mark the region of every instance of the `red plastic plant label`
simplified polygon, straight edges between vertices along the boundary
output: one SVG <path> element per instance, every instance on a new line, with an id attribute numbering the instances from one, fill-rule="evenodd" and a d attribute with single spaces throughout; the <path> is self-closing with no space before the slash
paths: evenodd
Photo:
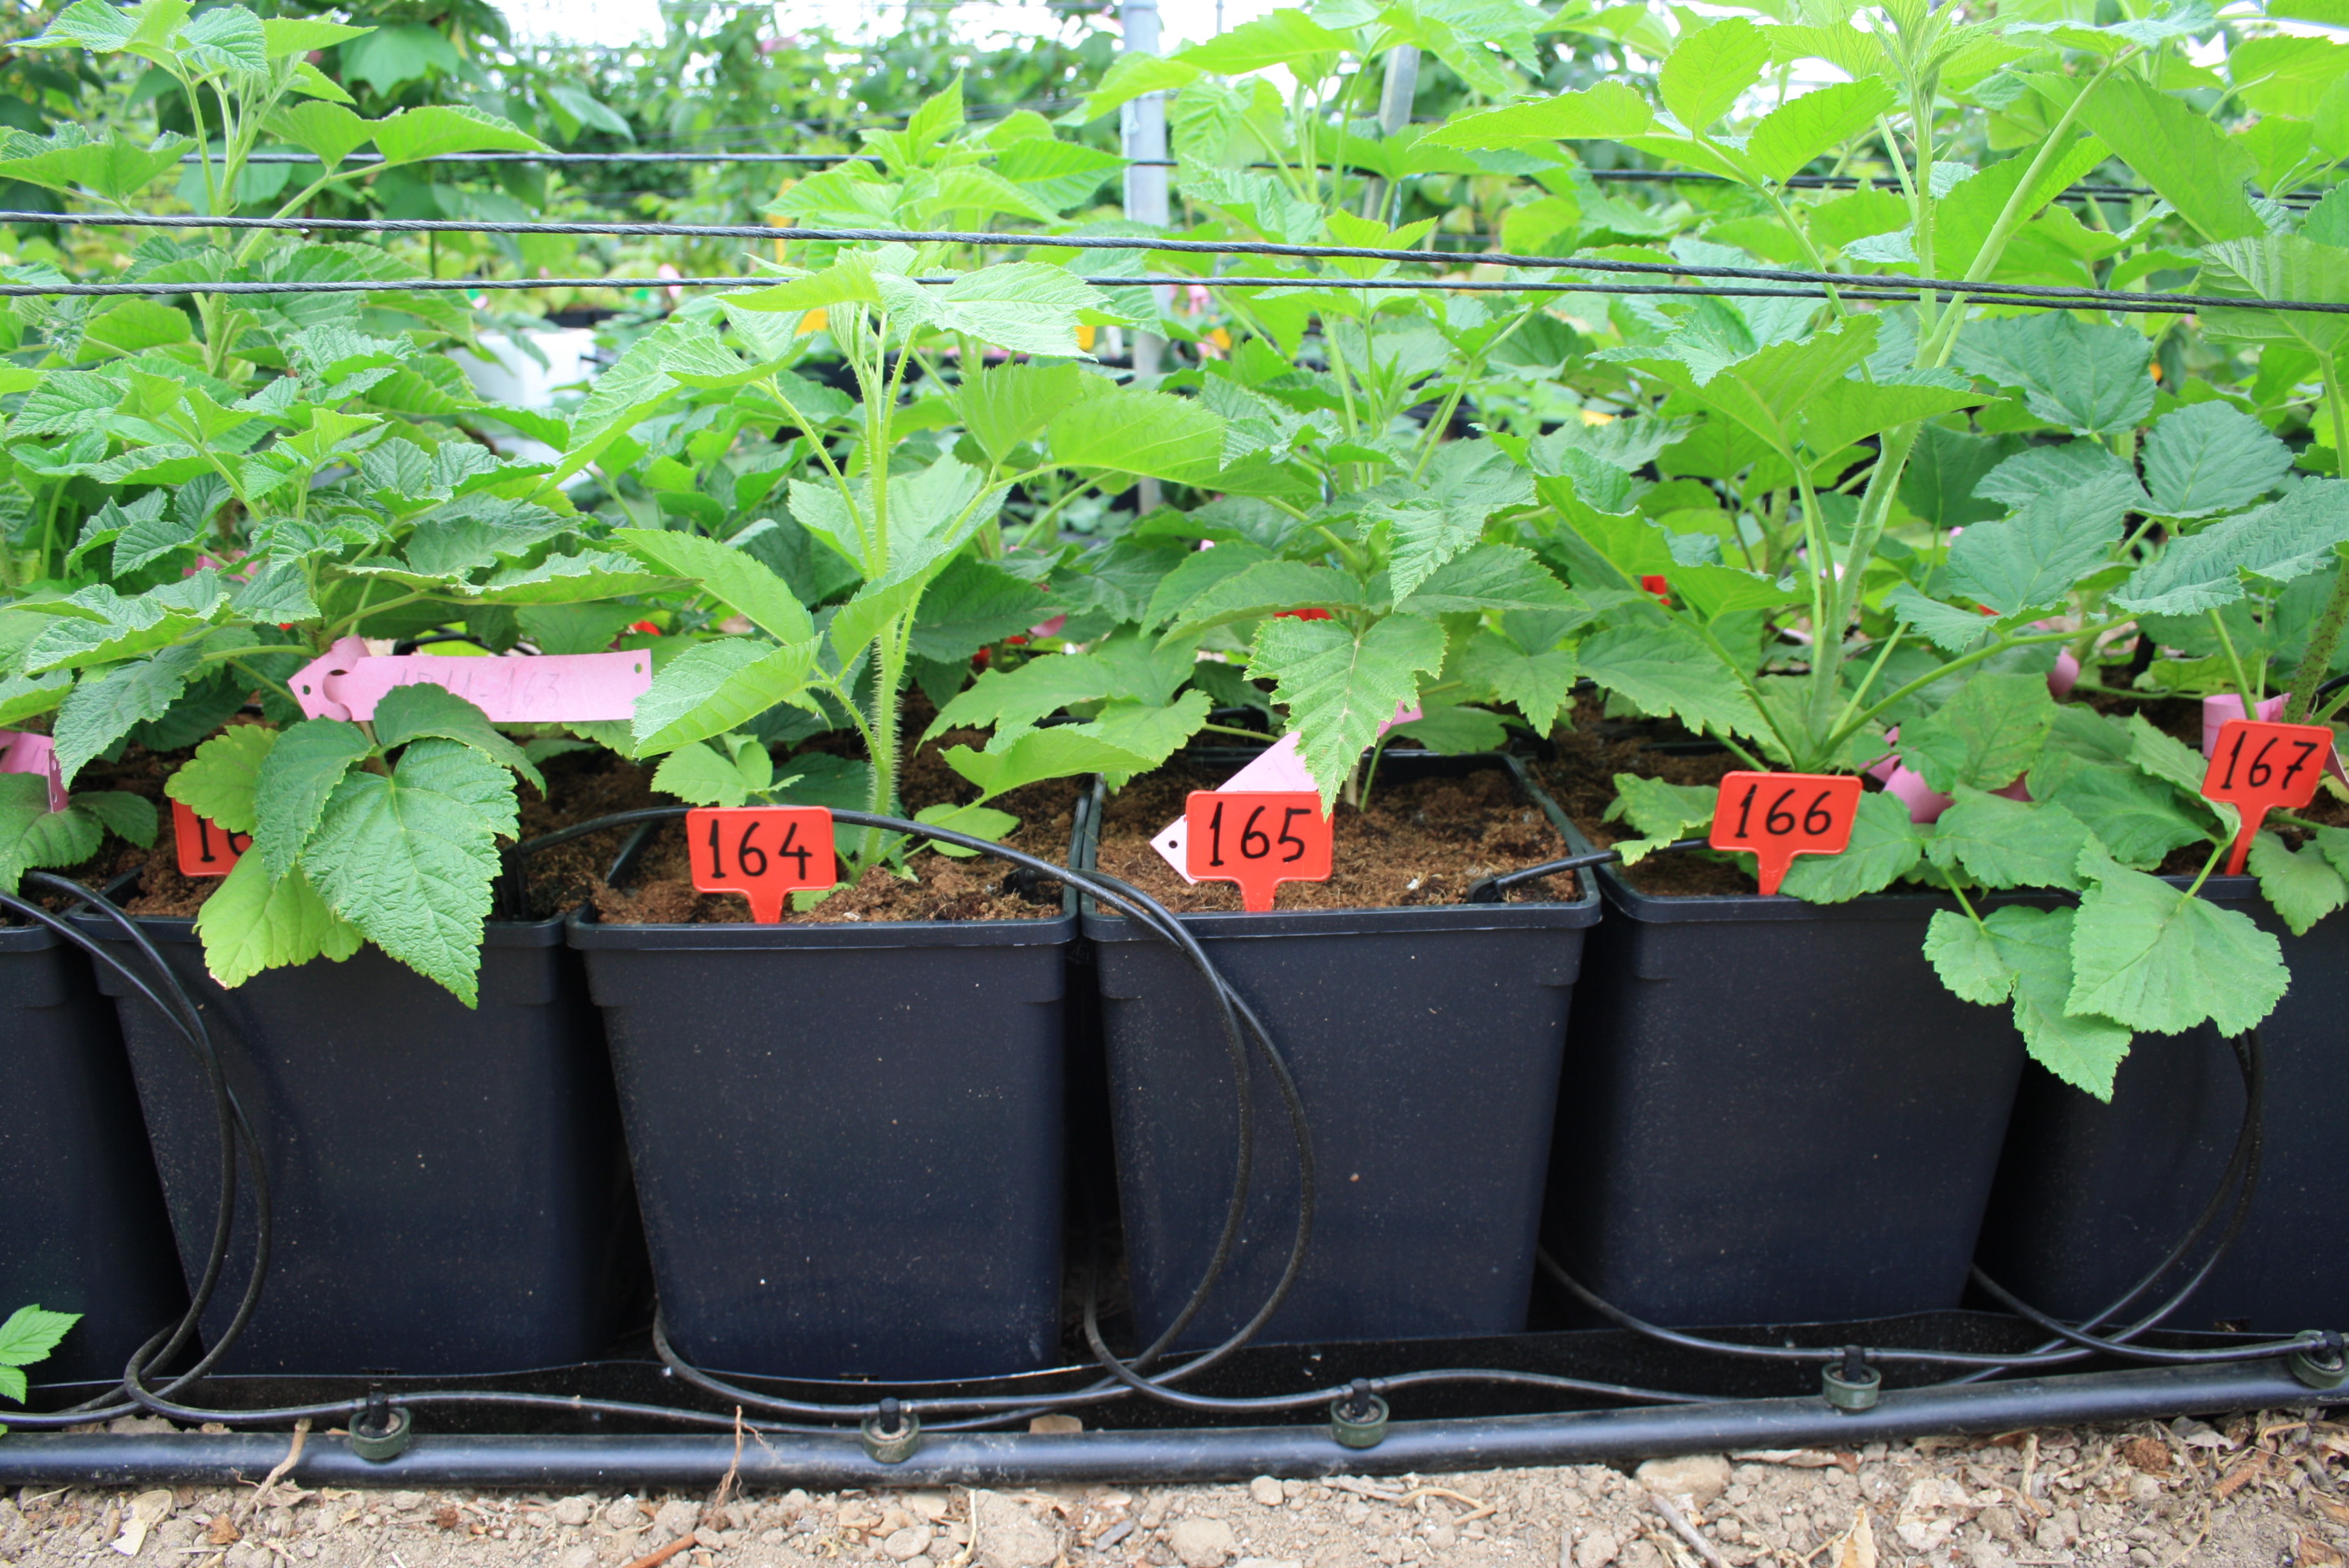
<path id="1" fill-rule="evenodd" d="M 757 923 L 779 923 L 788 892 L 833 887 L 837 880 L 832 812 L 817 807 L 758 807 L 754 808 L 696 808 L 686 814 L 687 838 L 693 883 L 698 892 L 743 893 Z"/>
<path id="2" fill-rule="evenodd" d="M 2299 809 L 2312 801 L 2330 758 L 2334 738 L 2329 727 L 2236 718 L 2221 726 L 2200 790 L 2206 798 L 2235 805 L 2240 813 L 2240 827 L 2227 866 L 2229 874 L 2241 873 L 2251 843 L 2271 809 Z"/>
<path id="3" fill-rule="evenodd" d="M 1196 791 L 1188 794 L 1186 808 L 1185 872 L 1193 881 L 1227 881 L 1239 884 L 1246 911 L 1261 913 L 1273 910 L 1278 884 L 1292 881 L 1327 881 L 1332 872 L 1332 821 L 1322 814 L 1319 793 L 1312 791 Z"/>
<path id="4" fill-rule="evenodd" d="M 1839 854 L 1848 844 L 1863 786 L 1858 777 L 1791 773 L 1737 771 L 1727 774 L 1721 781 L 1709 843 L 1715 850 L 1754 852 L 1761 894 L 1775 895 L 1796 854 Z"/>
<path id="5" fill-rule="evenodd" d="M 226 877 L 252 842 L 251 834 L 230 833 L 208 819 L 199 816 L 186 804 L 175 799 L 171 802 L 178 869 L 184 877 Z"/>

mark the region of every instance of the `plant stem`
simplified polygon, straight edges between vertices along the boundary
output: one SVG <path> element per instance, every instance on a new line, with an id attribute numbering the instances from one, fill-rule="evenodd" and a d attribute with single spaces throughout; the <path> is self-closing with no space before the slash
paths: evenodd
<path id="1" fill-rule="evenodd" d="M 2243 717 L 2257 718 L 2260 696 L 2263 693 L 2263 686 L 2255 691 L 2220 610 L 2212 609 L 2207 613 L 2229 661 L 2242 707 Z"/>
<path id="2" fill-rule="evenodd" d="M 2193 882 L 2184 892 L 2183 897 L 2189 899 L 2195 896 L 2231 846 L 2231 840 L 2222 838 L 2214 846 L 2209 857 Z"/>

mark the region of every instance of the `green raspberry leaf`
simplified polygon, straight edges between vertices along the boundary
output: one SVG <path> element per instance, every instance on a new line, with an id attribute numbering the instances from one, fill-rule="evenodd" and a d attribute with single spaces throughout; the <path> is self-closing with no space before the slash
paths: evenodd
<path id="1" fill-rule="evenodd" d="M 622 529 L 611 534 L 611 542 L 661 571 L 698 582 L 709 594 L 744 615 L 781 644 L 809 643 L 816 635 L 812 617 L 782 578 L 745 551 L 693 534 L 669 530 Z"/>
<path id="2" fill-rule="evenodd" d="M 2096 1014 L 2074 1016 L 2065 1010 L 2074 982 L 2072 954 L 2075 915 L 2071 909 L 2043 910 L 2010 905 L 1992 913 L 1985 921 L 2001 959 L 2015 975 L 2013 1019 L 2033 1058 L 2063 1080 L 2103 1100 L 2110 1101 L 2116 1068 L 2134 1037 L 2129 1028 Z"/>
<path id="3" fill-rule="evenodd" d="M 438 737 L 469 747 L 502 766 L 514 769 L 543 792 L 545 782 L 521 748 L 495 729 L 481 707 L 438 685 L 419 684 L 396 687 L 379 699 L 373 721 L 378 746 L 388 752 L 418 738 Z"/>
<path id="4" fill-rule="evenodd" d="M 1622 696 L 1648 715 L 1678 717 L 1692 728 L 1709 729 L 1717 734 L 1757 734 L 1765 728 L 1762 716 L 1733 673 L 1694 634 L 1676 624 L 1615 627 L 1587 639 L 1578 648 L 1583 672 L 1600 686 Z"/>
<path id="5" fill-rule="evenodd" d="M 2248 868 L 2260 881 L 2263 894 L 2295 935 L 2303 935 L 2323 918 L 2349 903 L 2349 883 L 2319 847 L 2311 846 L 2295 853 L 2274 832 L 2262 830 L 2256 836 L 2248 858 Z"/>
<path id="6" fill-rule="evenodd" d="M 2131 763 L 2149 777 L 2165 782 L 2218 816 L 2225 837 L 2231 840 L 2240 820 L 2237 809 L 2228 802 L 2209 800 L 2199 793 L 2208 766 L 2207 760 L 2192 748 L 2153 726 L 2142 714 L 2131 715 L 2127 724 Z"/>
<path id="7" fill-rule="evenodd" d="M 2240 912 L 2224 909 L 2149 875 L 2127 869 L 2093 844 L 2082 856 L 2079 872 L 2095 883 L 2083 896 L 2071 943 L 2075 979 L 2064 1008 L 2067 1016 L 2103 1015 L 2124 1026 L 2166 1033 L 2179 1033 L 2209 1018 L 2227 1036 L 2240 1033 L 2268 1016 L 2290 983 L 2277 940 Z"/>
<path id="8" fill-rule="evenodd" d="M 0 1326 L 0 1365 L 16 1368 L 35 1363 L 48 1356 L 69 1329 L 80 1320 L 80 1315 L 48 1311 L 35 1305 L 19 1307 Z M 11 1397 L 21 1400 L 24 1392 L 21 1387 Z"/>
<path id="9" fill-rule="evenodd" d="M 1669 841 L 1689 835 L 1691 830 L 1709 829 L 1713 817 L 1719 791 L 1714 787 L 1678 785 L 1620 772 L 1612 778 L 1617 798 L 1609 805 L 1602 820 L 1628 820 L 1646 838 Z"/>
<path id="10" fill-rule="evenodd" d="M 2043 676 L 2035 675 L 1989 675 L 1971 678 L 1951 700 L 1920 721 L 1904 727 L 1899 747 L 1902 759 L 1937 790 L 1950 794 L 1961 784 L 1985 790 L 2003 788 L 2023 774 L 2039 756 L 2055 719 L 2055 707 Z"/>
<path id="11" fill-rule="evenodd" d="M 391 955 L 447 987 L 470 1007 L 477 1004 L 479 954 L 499 861 L 494 844 L 498 826 L 473 802 L 428 785 L 451 782 L 451 762 L 465 750 L 453 742 L 427 742 L 411 746 L 390 777 L 367 772 L 349 774 L 337 784 L 301 861 L 330 908 Z"/>
<path id="12" fill-rule="evenodd" d="M 402 755 L 397 776 L 403 781 L 449 796 L 469 805 L 500 837 L 519 837 L 519 803 L 512 776 L 504 767 L 462 742 L 429 737 L 412 742 Z"/>
<path id="13" fill-rule="evenodd" d="M 71 798 L 70 810 L 83 812 L 116 835 L 140 848 L 152 847 L 158 830 L 158 811 L 153 802 L 142 796 L 124 791 L 78 792 Z"/>
<path id="14" fill-rule="evenodd" d="M 1420 675 L 1434 676 L 1443 665 L 1446 642 L 1441 624 L 1416 616 L 1396 615 L 1377 622 L 1359 636 L 1342 621 L 1267 620 L 1257 632 L 1248 672 L 1251 677 L 1275 680 L 1274 700 L 1287 708 L 1289 727 L 1299 734 L 1301 757 L 1319 785 L 1326 815 L 1355 764 L 1399 707 L 1416 704 Z"/>
<path id="15" fill-rule="evenodd" d="M 2004 1001 L 2012 995 L 2016 974 L 1999 955 L 1995 943 L 1983 929 L 1960 911 L 1936 911 L 1930 923 L 1923 951 L 1947 988 L 1965 1001 L 1986 1006 Z"/>
<path id="16" fill-rule="evenodd" d="M 2276 488 L 2292 467 L 2292 452 L 2259 420 L 2221 400 L 2182 407 L 2158 419 L 2147 434 L 2144 451 L 2145 478 L 2154 511 L 2167 517 L 2200 517 L 2246 505 Z"/>
<path id="17" fill-rule="evenodd" d="M 254 833 L 257 820 L 255 798 L 262 769 L 279 738 L 279 732 L 262 725 L 237 725 L 227 728 L 200 746 L 191 758 L 167 779 L 164 793 L 231 833 Z"/>
<path id="18" fill-rule="evenodd" d="M 103 840 L 101 825 L 96 818 L 69 805 L 66 812 L 48 811 L 47 780 L 30 774 L 0 774 L 0 890 L 15 892 L 23 873 L 29 869 L 73 866 L 97 852 Z"/>
<path id="19" fill-rule="evenodd" d="M 1997 889 L 2034 886 L 2077 890 L 2076 862 L 2091 837 L 2085 825 L 2059 805 L 2015 801 L 1961 785 L 1955 803 L 1939 819 L 1925 847 L 1933 865 L 1945 871 L 1961 869 L 1982 886 Z"/>
<path id="20" fill-rule="evenodd" d="M 222 986 L 233 989 L 265 969 L 297 965 L 323 956 L 337 963 L 353 955 L 364 943 L 359 930 L 337 917 L 318 896 L 299 867 L 274 881 L 262 856 L 249 853 L 242 857 L 198 913 L 194 928 L 203 944 L 207 970 Z"/>
<path id="21" fill-rule="evenodd" d="M 2038 799 L 2059 805 L 2080 820 L 2121 863 L 2141 870 L 2157 866 L 2177 847 L 2209 841 L 2209 829 L 2178 806 L 2177 792 L 2167 782 L 2147 776 L 2126 765 L 2127 730 L 2113 727 L 2123 746 L 2120 757 L 2092 758 L 2050 747 L 2030 775 L 2030 789 Z M 2063 739 L 2060 723 L 2056 738 Z"/>
<path id="22" fill-rule="evenodd" d="M 813 655 L 812 644 L 777 647 L 752 639 L 730 637 L 698 645 L 676 656 L 659 669 L 650 688 L 636 700 L 631 734 L 636 757 L 658 756 L 688 744 L 743 727 L 769 709 L 803 695 Z"/>
<path id="23" fill-rule="evenodd" d="M 120 665 L 95 675 L 86 674 L 62 704 L 52 729 L 57 761 L 64 781 L 69 786 L 80 769 L 129 732 L 138 723 L 162 718 L 199 667 L 196 648 L 183 645 L 166 648 L 149 658 Z"/>
<path id="24" fill-rule="evenodd" d="M 2155 387 L 2147 371 L 2151 343 L 2136 328 L 2091 325 L 2066 312 L 2050 311 L 1967 323 L 1954 354 L 1960 369 L 2024 392 L 2026 407 L 2034 417 L 2085 435 L 2106 435 L 2135 428 L 2152 410 Z"/>
<path id="25" fill-rule="evenodd" d="M 1870 793 L 1860 797 L 1849 844 L 1839 855 L 1802 855 L 1793 862 L 1781 887 L 1784 893 L 1815 903 L 1835 903 L 1882 891 L 1920 864 L 1926 845 L 1903 802 L 1889 793 Z"/>
<path id="26" fill-rule="evenodd" d="M 692 806 L 739 808 L 747 803 L 753 788 L 735 761 L 709 743 L 695 742 L 680 748 L 665 758 L 651 779 L 652 789 L 676 796 Z"/>
<path id="27" fill-rule="evenodd" d="M 274 878 L 284 879 L 292 870 L 320 821 L 331 796 L 350 769 L 375 751 L 365 732 L 353 723 L 324 718 L 305 720 L 285 730 L 259 763 L 251 819 L 255 849 Z"/>

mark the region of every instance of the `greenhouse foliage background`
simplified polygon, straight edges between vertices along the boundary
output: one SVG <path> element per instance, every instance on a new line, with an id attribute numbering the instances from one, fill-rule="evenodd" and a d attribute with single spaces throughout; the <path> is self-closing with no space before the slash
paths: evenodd
<path id="1" fill-rule="evenodd" d="M 489 5 L 282 8 L 84 1 L 22 18 L 0 69 L 7 300 L 0 724 L 52 735 L 66 785 L 131 748 L 187 752 L 171 795 L 255 843 L 198 921 L 222 981 L 374 944 L 471 999 L 498 853 L 548 758 L 596 746 L 657 763 L 656 788 L 686 801 L 895 805 L 906 693 L 989 738 L 946 753 L 972 792 L 924 820 L 993 837 L 1019 825 L 995 800 L 1041 779 L 1144 774 L 1240 707 L 1297 732 L 1327 800 L 1356 799 L 1388 738 L 1465 752 L 1549 734 L 1576 707 L 1678 720 L 1753 767 L 1878 774 L 1847 853 L 1797 862 L 1787 892 L 1836 902 L 1907 883 L 1956 893 L 1927 951 L 1952 991 L 2011 1014 L 2038 1060 L 2101 1095 L 2135 1032 L 2256 1023 L 2288 983 L 2275 939 L 2197 893 L 2236 832 L 2193 745 L 2145 716 L 2178 697 L 2326 723 L 2344 697 L 2343 317 L 2277 303 L 2349 304 L 2349 198 L 2329 194 L 2349 133 L 2338 4 L 1797 4 L 1748 8 L 1350 0 L 1274 11 L 1162 57 L 1120 55 L 1107 16 L 1071 11 L 1057 36 L 976 49 L 918 5 L 877 46 L 785 30 L 766 8 L 672 7 L 665 42 L 623 50 L 515 47 Z M 338 640 L 440 633 L 487 652 L 646 649 L 658 672 L 633 722 L 495 728 L 465 702 L 411 687 L 366 724 L 302 717 L 286 680 Z M 78 865 L 158 831 L 150 801 L 85 784 L 60 810 L 36 775 L 0 773 L 0 870 Z M 450 354 L 592 314 L 609 366 L 544 409 L 486 400 Z M 2313 816 L 2272 815 L 2250 869 L 2295 931 L 2349 903 L 2349 830 Z M 1167 106 L 1175 206 L 1164 232 L 1123 212 L 1117 111 L 1150 93 Z M 764 225 L 772 237 L 321 231 L 227 221 L 286 219 Z M 1710 820 L 1713 789 L 1622 777 L 1627 860 Z M 927 851 L 873 830 L 848 839 L 848 868 L 923 872 Z M 672 160 L 708 149 L 861 155 L 832 165 Z M 1421 52 L 1408 117 L 1378 112 L 1391 62 Z M 643 155 L 589 166 L 461 159 L 551 150 Z M 426 291 L 417 279 L 541 280 L 562 287 Z M 853 730 L 864 761 L 794 747 Z M 1169 345 L 1154 376 L 1130 370 L 1143 334 Z M 104 222 L 143 213 L 223 219 L 171 228 Z"/>

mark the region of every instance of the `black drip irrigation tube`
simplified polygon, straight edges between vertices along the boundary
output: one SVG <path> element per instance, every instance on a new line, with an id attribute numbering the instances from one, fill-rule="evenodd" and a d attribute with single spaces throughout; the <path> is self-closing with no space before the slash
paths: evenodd
<path id="1" fill-rule="evenodd" d="M 1223 1398 L 1175 1387 L 1232 1357 L 1282 1305 L 1307 1257 L 1316 1195 L 1311 1139 L 1299 1094 L 1270 1032 L 1176 917 L 1139 888 L 975 837 L 879 813 L 836 810 L 835 821 L 954 846 L 1009 862 L 1016 877 L 1062 882 L 1128 914 L 1183 953 L 1215 995 L 1238 1091 L 1239 1129 L 1231 1194 L 1220 1243 L 1184 1309 L 1156 1341 L 1128 1360 L 1112 1351 L 1098 1325 L 1098 1276 L 1089 1279 L 1082 1324 L 1098 1377 L 1077 1389 L 823 1402 L 764 1394 L 691 1366 L 674 1351 L 657 1315 L 652 1344 L 669 1375 L 733 1410 L 501 1390 L 417 1389 L 261 1409 L 210 1409 L 181 1399 L 224 1355 L 257 1305 L 269 1265 L 270 1205 L 257 1144 L 196 1006 L 135 922 L 100 894 L 47 872 L 27 879 L 121 925 L 160 983 L 154 987 L 105 946 L 39 904 L 0 894 L 0 906 L 53 930 L 111 968 L 171 1022 L 205 1069 L 221 1117 L 220 1214 L 205 1271 L 188 1312 L 133 1353 L 119 1388 L 63 1411 L 0 1416 L 18 1432 L 51 1433 L 142 1412 L 188 1423 L 277 1427 L 326 1419 L 346 1426 L 301 1447 L 291 1474 L 303 1482 L 457 1486 L 703 1483 L 734 1470 L 744 1481 L 817 1485 L 1035 1482 L 1143 1476 L 1165 1481 L 1547 1464 L 1742 1447 L 1847 1444 L 1856 1439 L 2295 1405 L 2349 1383 L 2349 1356 L 2337 1331 L 2211 1348 L 2169 1349 L 2134 1343 L 2172 1314 L 2215 1266 L 2244 1223 L 2258 1175 L 2264 1079 L 2257 1029 L 2230 1040 L 2247 1089 L 2243 1126 L 2217 1188 L 2186 1236 L 2120 1300 L 2077 1326 L 2037 1311 L 1976 1271 L 1979 1286 L 2053 1338 L 2023 1353 L 1742 1344 L 1649 1325 L 1596 1297 L 1544 1253 L 1540 1266 L 1587 1307 L 1635 1334 L 1686 1351 L 1821 1367 L 1819 1397 L 1731 1400 L 1518 1369 L 1455 1367 L 1408 1371 L 1295 1393 Z M 1205 1305 L 1236 1248 L 1252 1173 L 1251 1046 L 1278 1083 L 1300 1160 L 1299 1212 L 1284 1271 L 1267 1300 L 1239 1330 L 1211 1350 L 1169 1359 L 1166 1350 Z M 0 1438 L 0 1485 L 199 1483 L 261 1470 L 287 1457 L 280 1437 L 83 1433 Z M 699 1426 L 709 1435 L 533 1437 L 418 1434 L 413 1412 L 454 1405 Z M 1476 1384 L 1608 1400 L 1631 1408 L 1412 1423 L 1391 1422 L 1387 1395 L 1444 1384 Z M 1185 1411 L 1257 1419 L 1325 1408 L 1326 1424 L 1015 1435 L 994 1429 L 1138 1396 Z M 149 1378 L 185 1351 L 225 1272 L 242 1150 L 258 1212 L 254 1257 L 235 1318 L 206 1355 L 158 1387 Z M 636 826 L 622 860 L 685 806 L 613 813 L 509 848 L 500 896 L 512 905 L 530 854 L 589 834 Z M 2100 1335 L 2200 1244 L 2235 1194 L 2218 1243 L 2182 1286 L 2135 1322 Z M 1511 885 L 1621 859 L 1614 850 L 1580 854 L 1478 881 L 1466 902 L 1497 903 Z M 1962 1368 L 1951 1380 L 1886 1392 L 1879 1365 Z M 2092 1357 L 2145 1364 L 2127 1370 L 1992 1381 L 2011 1371 L 2062 1367 Z M 1660 852 L 1704 847 L 1694 838 L 1662 846 Z"/>

